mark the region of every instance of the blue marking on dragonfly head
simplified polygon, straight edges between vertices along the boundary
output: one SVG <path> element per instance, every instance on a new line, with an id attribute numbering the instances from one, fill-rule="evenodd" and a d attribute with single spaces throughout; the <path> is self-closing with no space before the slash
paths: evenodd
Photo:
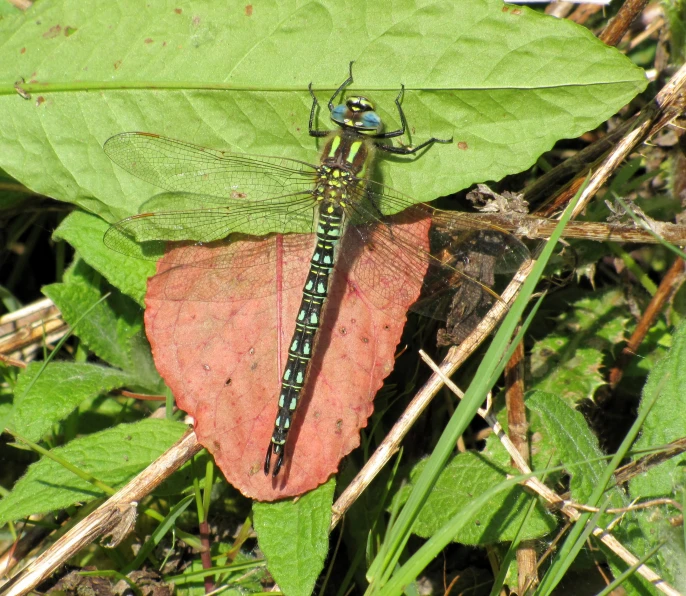
<path id="1" fill-rule="evenodd" d="M 340 104 L 334 107 L 331 111 L 330 116 L 333 122 L 342 127 L 352 128 L 361 132 L 371 132 L 376 133 L 381 132 L 383 125 L 382 121 L 378 114 L 374 111 L 374 104 L 369 100 L 361 96 L 354 96 L 347 99 L 345 104 Z"/>

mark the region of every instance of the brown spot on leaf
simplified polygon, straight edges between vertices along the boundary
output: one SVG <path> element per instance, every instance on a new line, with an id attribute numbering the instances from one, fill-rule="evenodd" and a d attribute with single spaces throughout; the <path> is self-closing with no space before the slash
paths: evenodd
<path id="1" fill-rule="evenodd" d="M 59 25 L 55 25 L 49 29 L 43 35 L 44 38 L 49 39 L 57 37 L 61 33 L 62 29 L 63 28 Z"/>
<path id="2" fill-rule="evenodd" d="M 245 6 L 245 15 L 249 17 L 252 16 L 253 12 L 253 6 L 250 4 L 249 4 Z"/>
<path id="3" fill-rule="evenodd" d="M 26 48 L 24 47 L 22 47 L 20 51 L 20 54 L 24 54 L 26 52 Z"/>
<path id="4" fill-rule="evenodd" d="M 36 100 L 36 106 L 40 106 L 41 104 L 45 102 L 45 98 L 42 96 L 38 96 Z"/>
<path id="5" fill-rule="evenodd" d="M 182 9 L 180 8 L 175 8 L 174 11 L 177 14 L 182 14 Z"/>
<path id="6" fill-rule="evenodd" d="M 151 38 L 146 38 L 144 41 L 145 44 L 149 44 L 153 43 L 153 39 Z"/>
<path id="7" fill-rule="evenodd" d="M 115 70 L 118 70 L 122 63 L 122 60 L 116 60 L 113 65 Z"/>
<path id="8" fill-rule="evenodd" d="M 458 149 L 462 150 L 466 150 L 468 149 L 468 145 L 466 142 L 462 141 L 460 142 L 458 142 L 457 145 Z"/>

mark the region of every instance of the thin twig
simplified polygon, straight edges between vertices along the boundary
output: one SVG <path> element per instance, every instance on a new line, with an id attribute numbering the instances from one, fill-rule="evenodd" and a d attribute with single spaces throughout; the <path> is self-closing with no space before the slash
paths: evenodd
<path id="1" fill-rule="evenodd" d="M 684 277 L 684 260 L 677 258 L 664 276 L 658 288 L 644 312 L 629 340 L 618 357 L 614 367 L 610 370 L 609 377 L 610 388 L 614 389 L 619 383 L 628 364 L 636 354 L 639 347 L 659 314 L 683 281 Z"/>
<path id="2" fill-rule="evenodd" d="M 648 0 L 626 0 L 622 5 L 615 16 L 609 22 L 599 37 L 606 45 L 615 46 L 619 43 L 629 29 L 631 25 L 648 4 Z"/>
<path id="3" fill-rule="evenodd" d="M 514 446 L 526 462 L 530 462 L 529 444 L 528 439 L 529 425 L 527 420 L 524 396 L 524 382 L 523 373 L 524 349 L 523 342 L 519 341 L 505 369 L 506 399 L 506 409 L 508 417 L 508 434 Z M 536 546 L 534 540 L 522 540 L 517 547 L 516 554 L 519 594 L 524 595 L 527 590 L 538 583 Z"/>
<path id="4" fill-rule="evenodd" d="M 680 115 L 684 108 L 683 86 L 686 79 L 686 63 L 678 70 L 650 103 L 631 119 L 623 123 L 605 137 L 581 151 L 573 158 L 552 169 L 525 190 L 525 200 L 536 203 L 544 196 L 550 194 L 552 188 L 592 167 L 603 154 L 615 146 L 614 152 L 601 165 L 601 175 L 594 171 L 594 185 L 587 188 L 585 195 L 577 205 L 581 210 L 590 197 L 602 186 L 609 175 L 639 142 L 652 136 Z M 538 211 L 538 215 L 551 216 L 562 208 L 575 194 L 584 176 L 579 176 L 549 204 Z M 618 144 L 620 138 L 624 141 Z"/>

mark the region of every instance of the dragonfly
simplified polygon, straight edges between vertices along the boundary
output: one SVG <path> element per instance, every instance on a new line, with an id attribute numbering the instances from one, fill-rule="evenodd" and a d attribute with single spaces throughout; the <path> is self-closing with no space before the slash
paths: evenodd
<path id="1" fill-rule="evenodd" d="M 264 474 L 276 477 L 284 464 L 285 444 L 307 379 L 332 273 L 341 262 L 384 299 L 403 301 L 396 284 L 390 296 L 383 281 L 387 275 L 421 280 L 423 291 L 411 310 L 443 320 L 458 299 L 460 310 L 473 314 L 477 304 L 491 306 L 500 296 L 490 287 L 492 280 L 480 281 L 476 257 L 480 246 L 488 247 L 489 271 L 513 272 L 530 257 L 527 249 L 516 237 L 496 228 L 486 228 L 465 213 L 441 210 L 416 200 L 373 179 L 371 169 L 378 153 L 411 156 L 434 145 L 450 143 L 452 139 L 430 138 L 415 146 L 393 145 L 392 139 L 405 135 L 408 125 L 401 104 L 404 85 L 395 100 L 401 127 L 388 132 L 370 99 L 356 94 L 337 104 L 353 81 L 351 61 L 348 76 L 327 101 L 333 130 L 319 129 L 315 126 L 319 103 L 310 83 L 309 136 L 324 139 L 318 165 L 281 157 L 243 154 L 213 149 L 140 131 L 117 134 L 106 141 L 104 150 L 114 163 L 141 179 L 168 191 L 144 205 L 149 210 L 114 223 L 104 235 L 104 243 L 115 251 L 138 258 L 157 259 L 164 253 L 173 255 L 173 262 L 198 267 L 227 267 L 238 275 L 252 267 L 268 267 L 270 257 L 249 240 L 275 234 L 296 234 L 297 242 L 310 246 L 312 255 L 281 380 L 276 418 L 264 461 Z M 224 258 L 206 263 L 196 257 L 191 248 L 227 238 L 236 239 Z M 363 260 L 341 240 L 351 234 L 369 249 Z M 426 228 L 405 225 L 414 222 L 430 222 L 428 244 Z M 183 249 L 170 252 L 166 249 L 177 246 Z"/>

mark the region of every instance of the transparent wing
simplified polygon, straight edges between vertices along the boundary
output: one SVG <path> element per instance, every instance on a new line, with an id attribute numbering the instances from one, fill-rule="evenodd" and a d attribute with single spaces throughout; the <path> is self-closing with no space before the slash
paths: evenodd
<path id="1" fill-rule="evenodd" d="M 285 235 L 271 235 L 263 238 L 243 237 L 240 241 L 226 240 L 203 246 L 196 245 L 175 247 L 165 255 L 165 263 L 193 264 L 196 268 L 200 262 L 209 271 L 197 272 L 183 266 L 172 266 L 155 277 L 155 285 L 162 286 L 165 299 L 173 300 L 227 303 L 264 297 L 304 285 L 309 260 L 315 245 L 314 234 L 289 234 Z"/>
<path id="2" fill-rule="evenodd" d="M 300 194 L 275 197 L 258 202 L 252 201 L 238 202 L 226 207 L 155 212 L 134 215 L 114 224 L 105 232 L 104 241 L 106 246 L 125 255 L 150 260 L 157 260 L 169 249 L 174 247 L 174 243 L 183 242 L 188 245 L 209 243 L 223 239 L 232 234 L 247 234 L 258 237 L 273 233 L 287 233 L 291 232 L 310 233 L 314 228 L 315 206 L 311 195 L 308 191 Z M 206 261 L 192 258 L 187 250 L 174 253 L 176 257 L 170 256 L 176 263 L 207 267 Z M 189 196 L 183 195 L 184 202 L 188 202 Z"/>
<path id="3" fill-rule="evenodd" d="M 354 254 L 342 247 L 341 256 L 370 295 L 377 296 L 380 302 L 394 300 L 396 296 L 403 297 L 406 290 L 403 280 L 411 279 L 423 285 L 422 294 L 411 310 L 441 320 L 448 320 L 456 329 L 463 320 L 465 328 L 477 323 L 498 298 L 497 274 L 513 272 L 530 258 L 528 249 L 514 236 L 495 227 L 489 227 L 463 213 L 444 211 L 416 202 L 401 193 L 372 181 L 364 192 L 361 186 L 355 201 L 351 201 L 348 210 L 350 224 L 347 233 L 358 235 L 367 247 L 363 254 Z M 396 214 L 388 216 L 381 214 L 381 208 Z"/>
<path id="4" fill-rule="evenodd" d="M 530 253 L 526 246 L 512 234 L 494 225 L 490 225 L 481 220 L 472 217 L 467 213 L 437 209 L 425 203 L 420 203 L 408 196 L 394 189 L 374 181 L 370 181 L 367 185 L 366 194 L 361 190 L 355 191 L 363 197 L 359 202 L 363 207 L 366 213 L 370 212 L 378 218 L 380 214 L 395 214 L 413 208 L 428 214 L 431 219 L 433 229 L 440 233 L 452 235 L 456 238 L 454 242 L 458 245 L 473 232 L 484 232 L 491 231 L 497 234 L 493 238 L 501 238 L 506 241 L 507 248 L 503 249 L 496 267 L 496 273 L 508 273 L 516 271 L 520 266 L 530 258 Z"/>
<path id="5" fill-rule="evenodd" d="M 291 159 L 259 155 L 249 156 L 207 148 L 149 133 L 137 132 L 128 132 L 112 136 L 104 145 L 105 152 L 112 161 L 130 173 L 158 187 L 175 192 L 187 192 L 205 196 L 205 206 L 224 205 L 237 200 L 259 201 L 279 195 L 297 193 L 312 188 L 316 166 Z"/>

